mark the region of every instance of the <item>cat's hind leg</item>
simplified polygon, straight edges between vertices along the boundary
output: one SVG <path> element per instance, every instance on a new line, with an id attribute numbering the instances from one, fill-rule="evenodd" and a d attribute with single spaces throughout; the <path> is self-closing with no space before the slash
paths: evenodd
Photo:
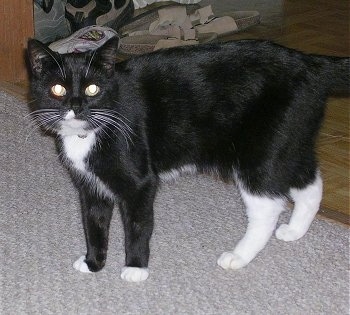
<path id="1" fill-rule="evenodd" d="M 264 248 L 271 236 L 276 226 L 280 213 L 284 210 L 285 200 L 281 198 L 276 198 L 264 196 L 254 195 L 246 191 L 241 188 L 241 194 L 246 207 L 248 219 L 248 226 L 245 235 L 238 243 L 232 252 L 226 252 L 221 255 L 217 261 L 218 265 L 225 269 L 238 269 L 243 267 L 256 257 L 257 254 Z"/>
<path id="2" fill-rule="evenodd" d="M 290 194 L 294 202 L 294 207 L 293 212 L 289 224 L 282 224 L 276 231 L 276 237 L 281 240 L 286 241 L 293 241 L 298 239 L 305 235 L 309 228 L 317 212 L 318 212 L 322 197 L 322 192 L 323 188 L 322 179 L 318 172 L 313 183 L 308 185 L 303 189 L 291 189 Z"/>

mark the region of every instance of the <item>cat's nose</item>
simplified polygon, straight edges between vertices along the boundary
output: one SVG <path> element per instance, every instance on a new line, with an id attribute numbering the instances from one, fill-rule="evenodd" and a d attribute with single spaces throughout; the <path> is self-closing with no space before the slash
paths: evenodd
<path id="1" fill-rule="evenodd" d="M 75 113 L 79 113 L 82 109 L 82 99 L 78 97 L 75 97 L 71 98 L 70 102 L 70 106 L 71 108 Z"/>

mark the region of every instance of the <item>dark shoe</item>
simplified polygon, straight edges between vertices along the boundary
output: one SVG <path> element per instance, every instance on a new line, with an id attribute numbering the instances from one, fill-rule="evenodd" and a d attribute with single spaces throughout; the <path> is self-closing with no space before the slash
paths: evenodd
<path id="1" fill-rule="evenodd" d="M 69 0 L 66 6 L 66 17 L 70 23 L 72 32 L 74 32 L 84 27 L 94 25 L 107 26 L 117 30 L 129 20 L 133 16 L 134 10 L 134 5 L 132 0 L 87 0 L 83 1 Z"/>

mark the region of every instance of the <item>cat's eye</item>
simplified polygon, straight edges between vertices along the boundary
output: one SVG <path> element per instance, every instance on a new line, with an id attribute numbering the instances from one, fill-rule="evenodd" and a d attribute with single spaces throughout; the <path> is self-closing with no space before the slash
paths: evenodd
<path id="1" fill-rule="evenodd" d="M 66 90 L 62 85 L 58 84 L 57 84 L 53 86 L 52 85 L 51 92 L 56 96 L 57 96 L 61 97 L 65 95 L 66 94 Z"/>
<path id="2" fill-rule="evenodd" d="M 56 96 L 62 96 L 66 95 L 66 91 L 65 87 L 60 84 L 55 84 L 51 89 L 52 94 Z"/>
<path id="3" fill-rule="evenodd" d="M 93 84 L 89 85 L 85 90 L 85 94 L 88 96 L 94 96 L 98 94 L 100 90 L 100 89 L 97 85 Z"/>

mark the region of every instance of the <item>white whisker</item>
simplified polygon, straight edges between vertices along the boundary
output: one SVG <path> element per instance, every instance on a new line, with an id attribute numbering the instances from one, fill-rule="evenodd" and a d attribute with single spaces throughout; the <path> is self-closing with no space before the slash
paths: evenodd
<path id="1" fill-rule="evenodd" d="M 33 99 L 33 100 L 27 102 L 27 104 L 30 104 L 36 101 L 37 101 L 37 99 Z"/>
<path id="2" fill-rule="evenodd" d="M 32 119 L 28 121 L 34 124 L 35 126 L 34 130 L 35 130 L 41 127 L 48 128 L 52 129 L 53 125 L 59 120 L 60 120 L 60 115 L 58 114 L 58 110 L 54 109 L 40 109 L 42 110 L 37 110 L 25 116 L 24 119 L 26 119 L 29 117 Z"/>
<path id="3" fill-rule="evenodd" d="M 102 112 L 98 112 L 98 115 L 103 116 L 109 119 L 113 120 L 117 120 L 119 121 L 115 123 L 122 123 L 122 124 L 130 133 L 134 134 L 132 128 L 122 119 L 113 114 L 109 113 Z"/>
<path id="4" fill-rule="evenodd" d="M 66 75 L 65 68 L 63 65 L 62 68 L 64 74 L 64 78 L 66 78 Z M 59 54 L 62 65 L 63 63 L 63 62 L 61 54 Z"/>
<path id="5" fill-rule="evenodd" d="M 59 112 L 55 109 L 40 109 L 42 110 L 37 110 L 32 112 L 28 114 L 23 117 L 25 119 L 29 117 L 33 117 L 31 118 L 44 114 L 49 114 L 57 112 Z"/>
<path id="6" fill-rule="evenodd" d="M 110 130 L 114 135 L 118 136 L 118 134 L 114 132 L 114 130 L 108 125 L 110 125 L 119 131 L 125 138 L 126 136 L 126 134 L 124 130 L 116 124 L 113 124 L 113 122 L 107 120 L 101 117 L 94 116 L 95 121 L 97 121 L 104 124 L 104 126 Z"/>
<path id="7" fill-rule="evenodd" d="M 96 53 L 96 50 L 95 50 L 92 55 L 89 62 L 85 75 L 85 79 L 87 76 L 89 71 L 94 57 Z"/>
<path id="8" fill-rule="evenodd" d="M 89 118 L 88 116 L 88 121 L 92 127 L 95 127 L 93 128 L 97 129 L 102 132 L 106 135 L 111 139 L 114 139 L 103 129 L 105 128 L 101 128 L 101 124 L 100 122 L 95 120 L 91 115 Z M 100 145 L 101 147 L 102 140 L 101 140 L 98 138 L 97 138 Z"/>
<path id="9" fill-rule="evenodd" d="M 114 121 L 112 118 L 106 117 L 98 114 L 93 116 L 100 118 L 99 119 L 111 124 L 113 126 L 117 128 L 131 140 L 131 138 L 129 134 L 128 135 L 128 130 L 124 128 L 124 126 L 120 124 L 121 123 Z"/>
<path id="10" fill-rule="evenodd" d="M 115 128 L 122 135 L 126 142 L 127 147 L 129 150 L 129 140 L 132 144 L 133 143 L 132 139 L 130 135 L 126 129 L 119 123 L 108 117 L 103 116 L 95 113 L 96 114 L 91 115 L 95 122 L 99 122 L 98 123 L 103 125 L 103 127 L 108 129 L 110 131 L 117 137 L 118 137 L 118 133 L 115 132 Z"/>
<path id="11" fill-rule="evenodd" d="M 26 143 L 31 135 L 37 130 L 41 128 L 45 131 L 55 131 L 54 125 L 59 121 L 61 120 L 60 115 L 57 114 L 53 115 L 41 114 L 41 116 L 38 114 L 37 116 L 33 117 L 33 121 L 31 121 L 33 124 L 26 137 L 25 142 Z"/>
<path id="12" fill-rule="evenodd" d="M 131 122 L 131 121 L 120 113 L 114 110 L 106 110 L 117 114 L 129 122 Z M 115 100 L 112 101 L 120 105 L 124 105 L 123 104 Z"/>
<path id="13" fill-rule="evenodd" d="M 59 68 L 63 79 L 66 79 L 66 75 L 64 70 L 63 69 L 63 68 L 59 63 L 57 59 L 55 57 L 50 51 L 50 50 L 45 47 L 42 48 L 54 59 L 54 60 L 58 66 Z M 62 61 L 62 59 L 61 55 L 59 55 L 61 59 Z"/>
<path id="14" fill-rule="evenodd" d="M 126 121 L 128 121 L 130 123 L 132 122 L 127 118 L 118 112 L 114 110 L 106 109 L 95 109 L 91 111 L 94 112 L 95 112 L 101 115 L 105 115 L 111 117 L 112 119 L 116 119 L 121 122 L 122 122 L 129 131 L 131 133 L 135 135 L 132 129 L 127 123 Z"/>

